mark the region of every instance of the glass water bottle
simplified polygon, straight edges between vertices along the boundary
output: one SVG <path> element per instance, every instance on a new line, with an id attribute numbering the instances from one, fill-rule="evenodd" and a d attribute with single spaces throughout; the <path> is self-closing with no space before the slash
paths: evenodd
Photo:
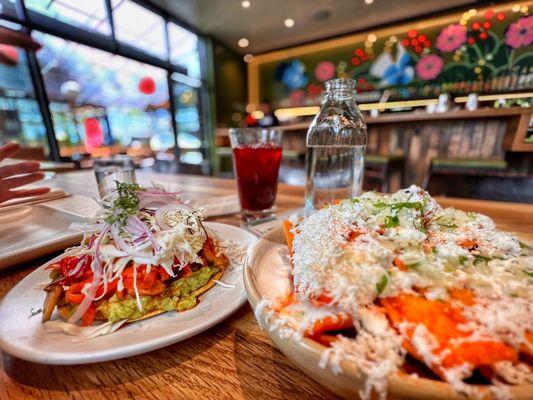
<path id="1" fill-rule="evenodd" d="M 325 83 L 325 93 L 323 97 L 320 111 L 315 117 L 307 132 L 305 211 L 307 215 L 327 204 L 340 200 L 357 196 L 361 193 L 364 170 L 364 155 L 367 139 L 367 128 L 355 100 L 355 82 L 351 79 L 333 79 Z"/>

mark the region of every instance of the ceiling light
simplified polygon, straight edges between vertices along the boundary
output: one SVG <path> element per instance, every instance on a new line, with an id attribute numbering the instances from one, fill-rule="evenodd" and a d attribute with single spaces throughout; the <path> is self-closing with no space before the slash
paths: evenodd
<path id="1" fill-rule="evenodd" d="M 367 5 L 369 5 L 373 3 L 375 1 L 373 0 L 364 0 Z"/>
<path id="2" fill-rule="evenodd" d="M 249 40 L 245 38 L 241 38 L 240 40 L 239 38 L 238 45 L 239 47 L 244 48 L 248 47 L 249 43 Z"/>
<path id="3" fill-rule="evenodd" d="M 292 28 L 294 26 L 295 22 L 292 18 L 288 18 L 284 20 L 284 25 L 288 28 Z"/>
<path id="4" fill-rule="evenodd" d="M 253 55 L 251 54 L 246 54 L 245 56 L 244 54 L 243 60 L 248 63 L 252 61 L 253 59 Z"/>
<path id="5" fill-rule="evenodd" d="M 251 2 L 247 0 L 245 0 L 241 2 L 241 6 L 244 8 L 249 8 L 251 6 Z"/>

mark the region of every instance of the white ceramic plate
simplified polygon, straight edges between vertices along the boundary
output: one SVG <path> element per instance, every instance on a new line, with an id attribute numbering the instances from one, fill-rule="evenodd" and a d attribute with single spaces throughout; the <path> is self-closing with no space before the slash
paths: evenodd
<path id="1" fill-rule="evenodd" d="M 242 279 L 242 267 L 232 265 L 227 269 L 220 281 L 235 286 L 231 288 L 216 285 L 200 297 L 200 302 L 194 309 L 180 313 L 170 312 L 128 325 L 111 334 L 80 342 L 80 338 L 62 333 L 46 333 L 41 321 L 41 315 L 30 316 L 32 307 L 35 311 L 41 307 L 45 296 L 43 291 L 36 288 L 39 284 L 50 281 L 44 265 L 26 277 L 7 294 L 0 304 L 0 348 L 13 356 L 34 362 L 46 364 L 84 364 L 124 358 L 161 348 L 188 338 L 213 326 L 231 314 L 247 301 Z M 244 247 L 251 245 L 257 238 L 251 233 L 238 227 L 217 223 L 207 222 L 206 226 L 214 231 L 221 238 L 233 241 Z"/>
<path id="2" fill-rule="evenodd" d="M 4 210 L 0 209 L 0 269 L 54 252 L 79 243 L 82 236 L 79 232 L 69 231 L 69 226 L 75 222 L 82 222 L 84 218 L 71 213 L 49 208 L 41 204 L 37 205 L 20 206 Z"/>

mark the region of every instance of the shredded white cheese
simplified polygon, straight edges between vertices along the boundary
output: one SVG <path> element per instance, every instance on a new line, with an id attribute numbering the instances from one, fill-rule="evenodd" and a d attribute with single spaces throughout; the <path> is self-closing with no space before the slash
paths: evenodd
<path id="1" fill-rule="evenodd" d="M 390 195 L 368 192 L 357 198 L 345 200 L 339 204 L 326 207 L 301 221 L 293 220 L 293 276 L 296 301 L 281 310 L 269 315 L 271 326 L 284 330 L 285 335 L 303 337 L 314 322 L 328 316 L 347 315 L 353 320 L 357 334 L 355 338 L 340 336 L 323 355 L 320 367 L 330 366 L 334 372 L 341 372 L 341 360 L 353 361 L 367 378 L 367 383 L 360 396 L 369 399 L 373 390 L 385 399 L 387 387 L 386 377 L 400 368 L 406 358 L 401 343 L 407 339 L 427 366 L 439 369 L 444 379 L 460 392 L 472 397 L 481 395 L 475 387 L 464 382 L 476 367 L 468 364 L 444 368 L 442 362 L 452 349 L 438 350 L 439 342 L 423 324 L 411 325 L 406 322 L 393 328 L 387 318 L 373 309 L 376 300 L 406 293 L 424 297 L 432 301 L 450 301 L 461 310 L 467 322 L 456 326 L 466 334 L 450 341 L 450 347 L 469 341 L 493 341 L 505 343 L 518 351 L 525 345 L 531 347 L 524 336 L 533 330 L 533 252 L 523 247 L 515 236 L 498 230 L 491 219 L 479 214 L 441 208 L 423 189 L 413 186 Z M 495 366 L 492 393 L 504 399 L 508 392 L 506 384 L 520 384 L 533 381 L 533 373 L 520 363 L 500 362 Z M 465 289 L 475 297 L 474 304 L 464 303 L 449 296 L 454 289 Z M 329 306 L 316 307 L 312 300 L 326 293 L 333 301 Z M 269 303 L 262 303 L 256 309 L 257 317 Z"/>

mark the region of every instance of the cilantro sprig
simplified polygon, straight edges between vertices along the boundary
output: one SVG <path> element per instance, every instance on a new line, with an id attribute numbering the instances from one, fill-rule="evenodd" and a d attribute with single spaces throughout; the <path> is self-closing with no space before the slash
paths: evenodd
<path id="1" fill-rule="evenodd" d="M 380 201 L 373 204 L 374 208 L 382 209 L 386 207 L 390 207 L 392 214 L 385 217 L 385 222 L 384 224 L 386 228 L 392 228 L 396 227 L 400 225 L 400 221 L 398 215 L 399 211 L 403 209 L 414 209 L 418 211 L 423 211 L 425 205 L 420 202 L 403 202 L 388 204 Z"/>
<path id="2" fill-rule="evenodd" d="M 110 224 L 117 224 L 120 226 L 125 226 L 129 216 L 134 215 L 139 211 L 139 199 L 136 193 L 142 189 L 137 183 L 122 183 L 115 180 L 118 195 L 114 200 L 110 208 L 106 213 L 104 220 Z"/>
<path id="3" fill-rule="evenodd" d="M 378 297 L 384 291 L 387 286 L 389 282 L 389 275 L 386 271 L 381 277 L 379 281 L 376 284 L 376 290 L 378 294 Z"/>

